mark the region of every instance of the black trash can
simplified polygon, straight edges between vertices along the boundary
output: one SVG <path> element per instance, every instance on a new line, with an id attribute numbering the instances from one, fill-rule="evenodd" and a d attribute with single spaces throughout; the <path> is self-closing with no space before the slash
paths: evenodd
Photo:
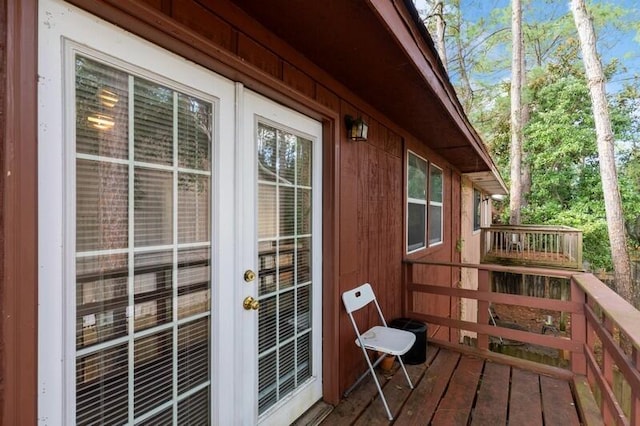
<path id="1" fill-rule="evenodd" d="M 416 335 L 416 340 L 413 346 L 406 354 L 402 356 L 402 360 L 407 364 L 420 364 L 426 362 L 427 334 L 427 325 L 422 322 L 408 318 L 397 318 L 388 323 L 389 327 L 400 329 L 411 332 Z"/>

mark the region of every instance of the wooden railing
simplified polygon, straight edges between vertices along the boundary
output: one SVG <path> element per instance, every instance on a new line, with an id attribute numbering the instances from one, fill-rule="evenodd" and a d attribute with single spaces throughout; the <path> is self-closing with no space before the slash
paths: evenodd
<path id="1" fill-rule="evenodd" d="M 562 226 L 518 225 L 492 225 L 481 229 L 481 263 L 506 263 L 518 265 L 552 267 L 582 270 L 582 231 L 573 228 Z"/>
<path id="2" fill-rule="evenodd" d="M 464 330 L 476 333 L 475 350 L 481 355 L 518 366 L 526 363 L 529 368 L 533 365 L 541 372 L 550 372 L 571 379 L 576 393 L 592 392 L 597 403 L 579 407 L 587 418 L 590 412 L 597 412 L 596 418 L 601 415 L 605 425 L 640 425 L 640 312 L 590 274 L 573 271 L 483 264 L 479 265 L 418 261 L 405 261 L 404 280 L 404 316 L 427 322 L 430 326 L 430 338 L 461 349 L 459 330 Z M 490 318 L 491 304 L 539 309 L 545 312 L 555 311 L 568 316 L 568 328 L 565 336 L 502 327 Z M 518 274 L 566 279 L 570 287 L 569 300 L 561 300 L 492 292 L 491 275 L 497 273 Z M 567 355 L 570 362 L 568 371 L 496 354 L 490 351 L 490 340 L 504 339 L 555 349 Z M 438 302 L 439 306 L 455 306 L 465 299 L 477 300 L 476 321 L 464 321 L 454 315 L 437 313 L 429 301 L 442 296 L 450 298 L 448 304 Z M 478 289 L 465 289 L 439 285 L 426 277 L 452 276 L 465 268 L 478 271 Z M 590 398 L 578 398 L 579 405 Z"/>

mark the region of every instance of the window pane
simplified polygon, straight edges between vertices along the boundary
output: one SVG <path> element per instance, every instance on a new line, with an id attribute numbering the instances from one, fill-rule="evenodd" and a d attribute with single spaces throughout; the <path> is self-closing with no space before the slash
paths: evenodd
<path id="1" fill-rule="evenodd" d="M 160 164 L 169 165 L 173 163 L 173 91 L 165 87 L 136 77 L 134 87 L 134 138 L 135 160 Z"/>
<path id="2" fill-rule="evenodd" d="M 442 241 L 442 207 L 431 205 L 429 211 L 430 215 L 429 228 L 429 243 L 431 244 L 438 243 Z"/>
<path id="3" fill-rule="evenodd" d="M 302 186 L 311 186 L 312 170 L 312 145 L 311 141 L 298 136 L 297 156 L 296 160 L 297 164 L 297 177 L 296 184 Z"/>
<path id="4" fill-rule="evenodd" d="M 276 200 L 277 186 L 269 184 L 258 184 L 258 201 L 260 208 L 260 213 L 258 217 L 258 238 L 274 238 L 277 234 L 277 229 L 276 225 L 277 217 L 277 207 Z"/>
<path id="5" fill-rule="evenodd" d="M 127 422 L 128 414 L 128 354 L 127 345 L 125 344 L 103 350 L 78 358 L 76 362 L 76 424 L 81 425 L 108 424 L 123 424 Z"/>
<path id="6" fill-rule="evenodd" d="M 211 271 L 210 262 L 211 256 L 209 248 L 198 249 L 182 250 L 178 252 L 178 318 L 181 319 L 201 313 L 209 311 L 210 307 L 210 283 Z"/>
<path id="7" fill-rule="evenodd" d="M 76 296 L 77 300 L 76 315 L 76 345 L 78 349 L 91 346 L 98 343 L 108 341 L 126 335 L 128 326 L 126 316 L 126 308 L 128 304 L 128 269 L 127 255 L 105 255 L 80 258 L 76 260 Z"/>
<path id="8" fill-rule="evenodd" d="M 178 94 L 178 143 L 179 167 L 210 171 L 211 157 L 210 147 L 212 132 L 212 104 L 187 95 Z"/>
<path id="9" fill-rule="evenodd" d="M 277 132 L 275 128 L 261 124 L 258 127 L 257 147 L 258 163 L 258 174 L 259 180 L 268 181 L 276 181 L 277 173 Z"/>
<path id="10" fill-rule="evenodd" d="M 297 136 L 286 132 L 278 131 L 279 143 L 279 155 L 278 170 L 279 182 L 287 184 L 295 184 L 295 179 Z"/>
<path id="11" fill-rule="evenodd" d="M 78 159 L 76 163 L 76 248 L 77 252 L 125 248 L 128 244 L 128 170 L 126 165 Z"/>
<path id="12" fill-rule="evenodd" d="M 426 246 L 425 238 L 426 232 L 426 206 L 421 204 L 408 203 L 408 231 L 407 235 L 408 247 L 408 251 L 412 251 Z"/>
<path id="13" fill-rule="evenodd" d="M 481 225 L 481 194 L 479 190 L 474 189 L 473 194 L 473 221 L 474 219 L 473 225 L 473 229 L 476 230 L 480 229 Z"/>
<path id="14" fill-rule="evenodd" d="M 172 329 L 142 338 L 135 339 L 134 349 L 134 358 L 135 362 L 134 375 L 134 412 L 136 417 L 171 399 L 173 390 L 173 336 Z"/>
<path id="15" fill-rule="evenodd" d="M 408 189 L 407 193 L 409 198 L 424 200 L 426 200 L 426 192 L 427 162 L 423 160 L 410 152 L 408 155 Z"/>
<path id="16" fill-rule="evenodd" d="M 161 252 L 138 254 L 135 257 L 134 296 L 135 307 L 134 312 L 134 322 L 136 331 L 160 325 L 172 321 L 173 279 L 173 254 L 170 250 Z"/>
<path id="17" fill-rule="evenodd" d="M 208 388 L 206 388 L 182 400 L 178 404 L 178 425 L 185 425 L 189 424 L 207 426 L 210 424 L 210 397 L 209 399 L 210 392 Z"/>
<path id="18" fill-rule="evenodd" d="M 280 229 L 279 236 L 293 236 L 295 232 L 295 212 L 296 208 L 295 201 L 295 189 L 291 187 L 280 186 L 279 191 L 279 199 L 280 209 L 279 213 L 280 223 Z"/>
<path id="19" fill-rule="evenodd" d="M 209 340 L 210 334 L 209 321 L 207 317 L 206 319 L 197 320 L 180 326 L 178 332 L 178 392 L 183 393 L 209 380 L 209 373 L 210 347 Z"/>
<path id="20" fill-rule="evenodd" d="M 431 166 L 430 170 L 430 201 L 442 203 L 443 199 L 443 175 L 442 171 L 434 166 Z"/>
<path id="21" fill-rule="evenodd" d="M 136 168 L 135 175 L 135 247 L 171 244 L 173 239 L 173 184 L 172 173 L 168 172 L 141 168 Z"/>
<path id="22" fill-rule="evenodd" d="M 297 189 L 297 234 L 300 235 L 309 234 L 313 231 L 311 229 L 312 221 L 312 211 L 311 207 L 312 203 L 312 191 L 307 189 Z"/>
<path id="23" fill-rule="evenodd" d="M 210 241 L 210 225 L 211 221 L 209 208 L 210 198 L 209 176 L 186 173 L 178 173 L 178 239 L 179 243 L 188 243 Z"/>
<path id="24" fill-rule="evenodd" d="M 106 157 L 124 159 L 128 158 L 128 77 L 126 73 L 84 57 L 76 56 L 76 152 Z"/>

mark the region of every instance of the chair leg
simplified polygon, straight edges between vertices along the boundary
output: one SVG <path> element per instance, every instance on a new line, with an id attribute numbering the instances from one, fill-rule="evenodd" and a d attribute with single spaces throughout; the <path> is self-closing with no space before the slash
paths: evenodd
<path id="1" fill-rule="evenodd" d="M 391 413 L 385 397 L 383 393 L 379 382 L 375 373 L 375 370 L 372 368 L 370 363 L 369 363 L 371 375 L 372 375 L 374 380 L 380 396 L 383 403 L 388 416 L 389 421 L 393 421 L 393 417 Z"/>
<path id="2" fill-rule="evenodd" d="M 368 369 L 362 373 L 362 375 L 343 393 L 343 397 L 347 397 L 359 384 L 369 373 Z M 385 357 L 384 353 L 383 356 L 382 354 L 371 367 L 375 369 L 381 362 Z"/>
<path id="3" fill-rule="evenodd" d="M 377 389 L 382 401 L 388 416 L 389 421 L 393 421 L 393 417 L 390 410 L 381 388 L 380 384 L 377 377 L 375 373 L 374 366 L 377 366 L 386 355 L 382 355 L 373 365 L 371 362 L 366 350 L 363 346 L 361 348 L 368 366 L 370 372 L 376 385 Z M 352 387 L 348 389 L 348 392 L 351 392 L 360 381 L 366 376 L 366 371 L 356 382 Z M 345 392 L 346 397 L 347 392 Z"/>
<path id="4" fill-rule="evenodd" d="M 414 387 L 408 375 L 407 371 L 403 362 L 401 358 L 401 356 L 399 356 L 397 357 L 405 376 L 409 385 L 411 389 L 414 389 Z"/>

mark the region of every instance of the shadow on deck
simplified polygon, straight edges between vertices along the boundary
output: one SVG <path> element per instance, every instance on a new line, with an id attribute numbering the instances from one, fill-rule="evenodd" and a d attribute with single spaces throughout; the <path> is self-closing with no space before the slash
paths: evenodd
<path id="1" fill-rule="evenodd" d="M 429 344 L 426 363 L 406 366 L 415 388 L 412 392 L 396 362 L 395 367 L 398 374 L 377 372 L 394 418 L 394 422 L 389 422 L 375 386 L 370 376 L 324 418 L 319 425 L 379 425 L 392 423 L 396 425 L 507 425 L 579 425 L 581 421 L 569 380 L 544 375 Z M 307 424 L 314 423 L 303 419 L 295 424 Z"/>

